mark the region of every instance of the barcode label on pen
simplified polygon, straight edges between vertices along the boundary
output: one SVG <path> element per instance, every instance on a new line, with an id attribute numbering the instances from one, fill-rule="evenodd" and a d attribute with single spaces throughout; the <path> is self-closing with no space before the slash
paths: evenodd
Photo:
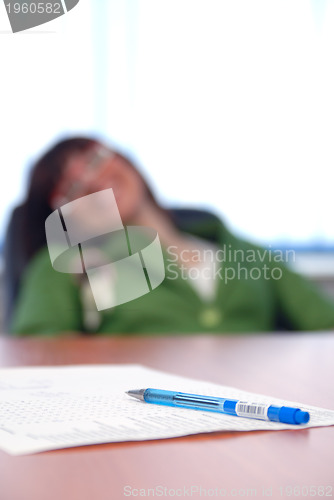
<path id="1" fill-rule="evenodd" d="M 267 416 L 268 409 L 270 405 L 266 405 L 262 403 L 256 403 L 244 401 L 239 401 L 236 405 L 235 410 L 237 415 L 243 417 L 247 417 L 260 419 L 265 420 L 269 420 Z"/>

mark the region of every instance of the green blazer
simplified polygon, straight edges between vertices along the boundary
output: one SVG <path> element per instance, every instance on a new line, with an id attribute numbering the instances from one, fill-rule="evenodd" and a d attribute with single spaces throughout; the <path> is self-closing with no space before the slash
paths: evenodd
<path id="1" fill-rule="evenodd" d="M 174 220 L 181 230 L 216 244 L 217 261 L 213 267 L 214 277 L 218 282 L 216 295 L 213 301 L 203 301 L 190 284 L 186 274 L 176 263 L 172 249 L 164 249 L 166 277 L 158 287 L 144 296 L 113 308 L 98 312 L 84 277 L 57 272 L 52 268 L 47 248 L 42 249 L 32 260 L 25 274 L 15 309 L 11 330 L 14 335 L 56 335 L 62 332 L 76 331 L 107 335 L 120 334 L 148 334 L 157 335 L 169 333 L 176 334 L 203 332 L 221 333 L 248 332 L 266 332 L 276 330 L 307 330 L 334 329 L 334 304 L 305 279 L 290 270 L 286 263 L 287 257 L 285 253 L 255 246 L 232 235 L 217 217 L 212 217 L 208 220 Z"/>

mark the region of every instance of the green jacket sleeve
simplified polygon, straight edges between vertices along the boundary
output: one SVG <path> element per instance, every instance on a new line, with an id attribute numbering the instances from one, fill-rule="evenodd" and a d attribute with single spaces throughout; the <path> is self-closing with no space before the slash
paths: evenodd
<path id="1" fill-rule="evenodd" d="M 14 312 L 13 320 L 11 326 L 11 334 L 18 335 L 41 334 L 47 336 L 51 336 L 59 332 L 82 331 L 82 308 L 80 298 L 80 288 L 75 284 L 73 276 L 65 273 L 55 272 L 51 265 L 49 256 L 47 250 L 44 249 L 35 256 L 28 268 L 23 280 L 17 303 Z"/>
<path id="2" fill-rule="evenodd" d="M 278 311 L 287 321 L 292 330 L 311 330 L 334 329 L 334 302 L 328 297 L 321 293 L 314 284 L 302 276 L 294 272 L 285 266 L 281 265 L 276 267 L 282 271 L 275 271 L 276 279 L 272 279 L 272 281 L 277 301 Z"/>

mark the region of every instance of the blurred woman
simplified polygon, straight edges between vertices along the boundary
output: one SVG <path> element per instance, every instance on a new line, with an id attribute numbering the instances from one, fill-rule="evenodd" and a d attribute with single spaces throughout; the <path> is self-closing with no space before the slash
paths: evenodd
<path id="1" fill-rule="evenodd" d="M 193 210 L 167 210 L 159 205 L 147 183 L 129 158 L 91 138 L 74 138 L 59 142 L 37 161 L 32 170 L 26 202 L 19 208 L 20 231 L 18 223 L 13 219 L 9 226 L 7 241 L 7 256 L 8 280 L 16 283 L 17 293 L 12 294 L 14 307 L 10 330 L 15 335 L 58 335 L 70 332 L 110 334 L 150 334 L 212 332 L 264 332 L 278 329 L 301 330 L 334 328 L 334 305 L 324 297 L 309 283 L 286 267 L 283 257 L 239 239 L 230 233 L 217 217 L 209 213 Z M 152 291 L 126 303 L 98 311 L 86 275 L 58 272 L 52 267 L 45 237 L 45 220 L 54 211 L 88 195 L 101 192 L 111 187 L 123 225 L 151 227 L 157 231 L 163 248 L 166 275 L 164 281 Z M 85 212 L 84 223 L 91 226 L 102 224 L 102 219 L 113 216 L 107 209 L 101 218 L 92 211 Z M 19 277 L 15 271 L 15 261 L 20 262 Z M 104 279 L 104 288 L 113 279 Z"/>

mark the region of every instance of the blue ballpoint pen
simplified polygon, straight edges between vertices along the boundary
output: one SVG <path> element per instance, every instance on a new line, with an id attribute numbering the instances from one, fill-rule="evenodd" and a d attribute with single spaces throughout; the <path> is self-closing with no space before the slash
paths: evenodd
<path id="1" fill-rule="evenodd" d="M 310 417 L 309 413 L 300 409 L 291 407 L 271 405 L 246 401 L 241 401 L 234 399 L 221 398 L 208 396 L 204 396 L 156 389 L 148 388 L 147 389 L 133 390 L 127 391 L 128 395 L 143 401 L 150 403 L 168 406 L 188 408 L 192 409 L 210 411 L 236 416 L 298 425 L 305 424 L 309 421 Z"/>

